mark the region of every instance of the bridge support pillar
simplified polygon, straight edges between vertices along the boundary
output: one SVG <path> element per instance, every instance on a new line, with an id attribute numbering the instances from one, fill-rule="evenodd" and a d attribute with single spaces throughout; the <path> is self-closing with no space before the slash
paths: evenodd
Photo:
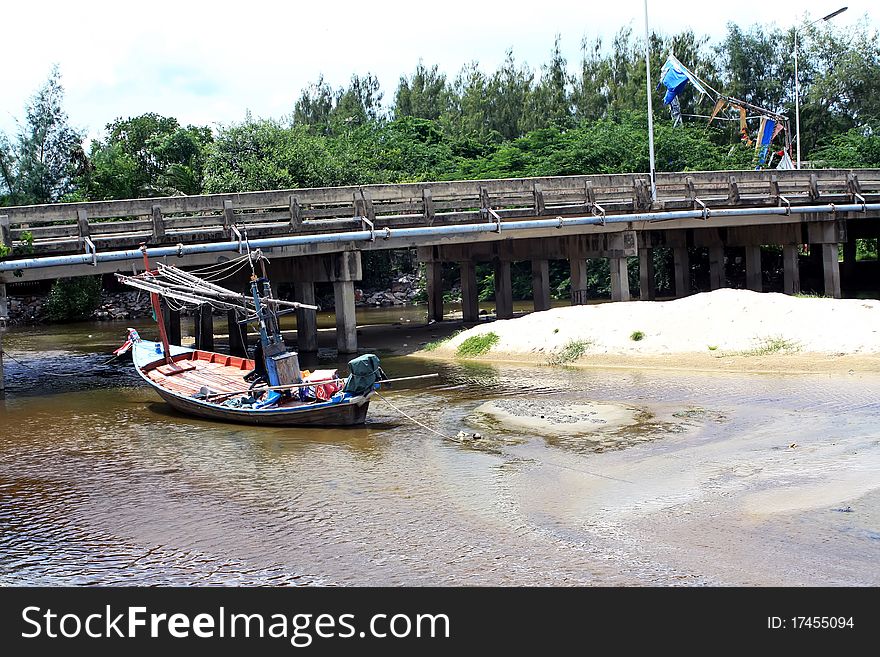
<path id="1" fill-rule="evenodd" d="M 8 311 L 8 302 L 6 284 L 4 283 L 0 283 L 0 326 L 5 326 L 8 319 L 9 312 Z"/>
<path id="2" fill-rule="evenodd" d="M 494 268 L 494 283 L 495 293 L 496 315 L 496 319 L 509 319 L 513 317 L 512 289 L 511 280 L 511 266 L 510 261 L 502 260 L 496 260 Z"/>
<path id="3" fill-rule="evenodd" d="M 710 275 L 710 290 L 716 290 L 726 286 L 726 281 L 724 261 L 724 246 L 709 246 L 709 253 Z"/>
<path id="4" fill-rule="evenodd" d="M 318 348 L 317 318 L 316 311 L 302 308 L 296 310 L 297 334 L 297 351 L 302 352 L 316 352 Z M 306 281 L 294 283 L 294 297 L 297 302 L 311 305 L 315 305 L 315 286 L 313 282 Z"/>
<path id="5" fill-rule="evenodd" d="M 821 245 L 822 249 L 822 258 L 824 278 L 824 285 L 825 297 L 841 298 L 840 273 L 838 255 L 838 243 L 825 243 Z"/>
<path id="6" fill-rule="evenodd" d="M 784 293 L 791 295 L 801 293 L 799 265 L 798 244 L 783 244 L 783 260 L 784 276 L 783 283 Z"/>
<path id="7" fill-rule="evenodd" d="M 337 281 L 333 283 L 334 287 L 336 326 L 336 333 L 337 351 L 342 354 L 355 353 L 357 349 L 357 334 L 354 287 L 354 281 Z"/>
<path id="8" fill-rule="evenodd" d="M 585 305 L 588 299 L 587 282 L 587 264 L 585 259 L 576 256 L 569 259 L 570 269 L 571 305 Z"/>
<path id="9" fill-rule="evenodd" d="M 181 329 L 181 315 L 179 310 L 171 309 L 168 304 L 163 302 L 162 305 L 163 317 L 165 324 L 169 343 L 173 345 L 180 345 L 182 332 Z"/>
<path id="10" fill-rule="evenodd" d="M 238 324 L 238 317 L 235 310 L 227 310 L 227 324 L 229 348 L 230 355 L 248 358 L 247 347 L 247 324 Z"/>
<path id="11" fill-rule="evenodd" d="M 609 264 L 611 276 L 611 295 L 612 301 L 627 301 L 631 300 L 628 273 L 628 263 L 626 257 L 614 257 L 609 259 Z"/>
<path id="12" fill-rule="evenodd" d="M 843 245 L 843 262 L 841 266 L 841 273 L 842 279 L 846 281 L 848 285 L 852 285 L 854 281 L 856 256 L 856 243 L 855 239 L 848 239 Z M 0 315 L 2 315 L 2 308 L 0 308 Z"/>
<path id="13" fill-rule="evenodd" d="M 677 246 L 673 248 L 673 260 L 675 295 L 677 299 L 691 294 L 690 271 L 690 267 L 688 250 L 686 246 Z"/>
<path id="14" fill-rule="evenodd" d="M 194 325 L 195 347 L 197 349 L 208 351 L 214 351 L 213 318 L 211 305 L 203 304 L 196 309 L 194 317 Z"/>
<path id="15" fill-rule="evenodd" d="M 461 261 L 460 264 L 462 318 L 464 322 L 475 322 L 479 321 L 479 300 L 477 287 L 475 262 L 469 261 Z"/>
<path id="16" fill-rule="evenodd" d="M 532 280 L 533 302 L 534 311 L 541 311 L 548 310 L 550 306 L 549 261 L 545 259 L 531 260 Z"/>
<path id="17" fill-rule="evenodd" d="M 745 248 L 745 257 L 746 285 L 747 289 L 758 292 L 763 292 L 761 256 L 761 245 L 747 245 Z"/>
<path id="18" fill-rule="evenodd" d="M 441 261 L 429 261 L 425 263 L 426 268 L 428 307 L 428 321 L 434 320 L 438 322 L 443 320 L 443 287 L 442 272 L 443 270 Z"/>
<path id="19" fill-rule="evenodd" d="M 655 281 L 655 274 L 653 256 L 653 249 L 649 248 L 639 248 L 639 273 L 640 277 L 639 294 L 640 300 L 654 300 L 656 296 Z"/>

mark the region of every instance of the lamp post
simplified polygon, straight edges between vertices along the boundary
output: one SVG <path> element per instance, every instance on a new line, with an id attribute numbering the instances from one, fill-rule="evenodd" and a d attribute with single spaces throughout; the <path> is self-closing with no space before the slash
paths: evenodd
<path id="1" fill-rule="evenodd" d="M 650 62 L 650 43 L 648 23 L 648 9 L 647 0 L 644 0 L 645 30 L 645 50 L 646 72 L 646 87 L 648 118 L 649 144 L 649 156 L 651 195 L 652 201 L 656 201 L 655 164 L 654 145 L 653 122 L 651 87 Z"/>
<path id="2" fill-rule="evenodd" d="M 799 109 L 799 94 L 798 61 L 798 34 L 801 29 L 805 29 L 819 22 L 827 21 L 836 16 L 846 11 L 849 7 L 845 6 L 837 10 L 800 28 L 795 28 L 794 35 L 794 59 L 795 91 L 796 115 L 796 133 L 797 155 L 797 169 L 801 169 L 801 151 L 800 132 Z"/>

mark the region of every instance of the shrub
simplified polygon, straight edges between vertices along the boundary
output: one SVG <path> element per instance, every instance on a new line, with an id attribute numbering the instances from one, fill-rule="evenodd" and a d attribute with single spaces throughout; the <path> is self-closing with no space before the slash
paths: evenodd
<path id="1" fill-rule="evenodd" d="M 88 319 L 92 312 L 100 306 L 101 296 L 101 285 L 99 277 L 82 277 L 78 278 L 63 278 L 58 280 L 53 284 L 48 298 L 47 309 L 50 320 L 63 322 Z"/>
<path id="2" fill-rule="evenodd" d="M 644 339 L 645 337 L 645 333 L 641 331 L 638 330 L 631 333 L 630 338 L 633 341 L 640 341 Z"/>

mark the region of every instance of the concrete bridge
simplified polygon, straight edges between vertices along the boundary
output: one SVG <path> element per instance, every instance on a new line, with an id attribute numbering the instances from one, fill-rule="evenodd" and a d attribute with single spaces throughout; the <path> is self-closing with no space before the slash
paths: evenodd
<path id="1" fill-rule="evenodd" d="M 465 322 L 478 320 L 476 262 L 492 262 L 495 270 L 496 316 L 512 317 L 511 261 L 531 261 L 535 311 L 550 306 L 549 260 L 569 260 L 573 303 L 586 303 L 587 258 L 609 259 L 613 301 L 629 301 L 628 257 L 638 256 L 641 300 L 655 298 L 652 249 L 671 248 L 675 296 L 691 294 L 689 248 L 708 252 L 710 289 L 726 286 L 725 260 L 733 254 L 744 259 L 747 288 L 762 291 L 761 246 L 782 246 L 785 293 L 800 292 L 800 248 L 809 244 L 813 264 L 821 267 L 825 295 L 839 297 L 847 281 L 855 279 L 855 240 L 880 237 L 880 170 L 864 170 L 738 171 L 657 174 L 655 200 L 646 174 L 597 175 L 379 185 L 190 196 L 0 208 L 0 240 L 16 251 L 0 263 L 0 317 L 6 315 L 6 285 L 19 282 L 142 270 L 140 244 L 147 243 L 150 255 L 180 266 L 200 266 L 226 261 L 249 246 L 261 248 L 272 261 L 270 274 L 275 282 L 293 282 L 297 300 L 313 302 L 316 281 L 334 284 L 338 351 L 357 351 L 354 283 L 362 277 L 361 252 L 382 249 L 418 248 L 419 259 L 427 265 L 429 318 L 443 319 L 442 262 L 460 263 L 463 315 Z M 302 352 L 317 349 L 315 314 L 303 311 L 298 314 L 298 347 Z M 203 313 L 196 332 L 203 347 L 209 347 L 213 333 L 210 313 Z M 868 274 L 880 280 L 876 266 Z M 843 244 L 843 267 L 837 254 Z"/>

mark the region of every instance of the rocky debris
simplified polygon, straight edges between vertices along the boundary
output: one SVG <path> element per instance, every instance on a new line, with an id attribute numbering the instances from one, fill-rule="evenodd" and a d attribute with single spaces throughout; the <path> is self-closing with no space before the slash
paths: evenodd
<path id="1" fill-rule="evenodd" d="M 152 317 L 152 309 L 149 294 L 137 290 L 117 292 L 103 290 L 100 306 L 95 310 L 90 319 L 101 321 L 109 321 Z M 355 301 L 357 306 L 402 306 L 415 303 L 420 291 L 420 282 L 418 274 L 399 274 L 392 282 L 390 289 L 374 290 L 355 289 Z M 36 324 L 48 321 L 47 310 L 47 295 L 29 295 L 31 296 L 9 297 L 9 325 Z M 332 310 L 334 301 L 332 295 L 327 298 L 318 299 L 318 304 L 321 308 Z M 191 314 L 184 310 L 183 315 Z"/>
<path id="2" fill-rule="evenodd" d="M 103 291 L 102 296 L 102 303 L 92 316 L 93 319 L 105 321 L 149 317 L 152 313 L 152 307 L 149 295 L 145 292 L 138 291 L 114 293 Z"/>
<path id="3" fill-rule="evenodd" d="M 358 289 L 355 290 L 356 305 L 363 306 L 402 306 L 415 301 L 419 294 L 419 278 L 417 274 L 401 274 L 391 282 L 391 288 L 386 290 L 371 290 L 367 291 Z"/>
<path id="4" fill-rule="evenodd" d="M 94 320 L 105 321 L 150 317 L 153 313 L 149 295 L 145 292 L 135 291 L 114 292 L 102 291 L 101 305 L 94 311 L 90 318 Z M 48 321 L 48 295 L 29 295 L 27 296 L 10 296 L 8 300 L 9 316 L 8 325 L 19 325 L 38 324 Z"/>

